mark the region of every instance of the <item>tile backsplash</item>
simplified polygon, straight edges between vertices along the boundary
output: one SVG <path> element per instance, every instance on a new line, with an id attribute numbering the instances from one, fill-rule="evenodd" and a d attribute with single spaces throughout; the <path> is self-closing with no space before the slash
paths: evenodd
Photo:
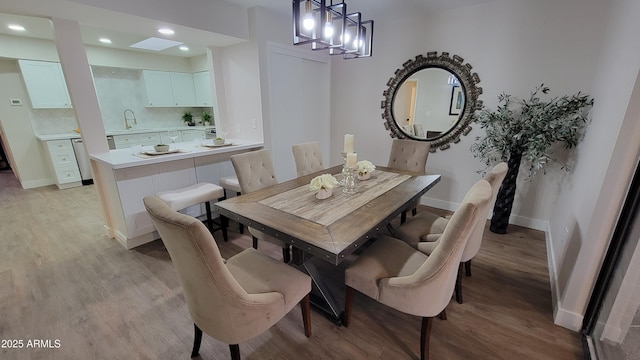
<path id="1" fill-rule="evenodd" d="M 104 125 L 106 131 L 124 130 L 124 111 L 128 109 L 132 110 L 139 127 L 146 128 L 153 128 L 179 126 L 184 126 L 181 116 L 185 110 L 190 110 L 195 118 L 200 116 L 205 109 L 212 113 L 212 108 L 183 108 L 145 107 L 145 92 L 140 70 L 94 66 L 92 68 L 96 90 Z M 40 135 L 47 135 L 72 132 L 78 126 L 73 109 L 31 109 L 31 115 L 34 132 Z M 127 118 L 133 118 L 129 112 Z"/>

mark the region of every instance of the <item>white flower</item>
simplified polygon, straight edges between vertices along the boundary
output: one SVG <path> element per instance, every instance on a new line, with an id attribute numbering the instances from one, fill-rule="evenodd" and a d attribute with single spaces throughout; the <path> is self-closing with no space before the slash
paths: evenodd
<path id="1" fill-rule="evenodd" d="M 360 160 L 362 161 L 358 161 L 356 165 L 357 165 L 359 175 L 362 176 L 372 171 L 376 168 L 370 161 L 366 160 Z"/>
<path id="2" fill-rule="evenodd" d="M 331 189 L 335 187 L 338 183 L 337 179 L 333 176 L 329 174 L 323 174 L 318 176 L 317 176 L 311 180 L 309 187 L 311 191 L 316 192 L 322 189 Z"/>

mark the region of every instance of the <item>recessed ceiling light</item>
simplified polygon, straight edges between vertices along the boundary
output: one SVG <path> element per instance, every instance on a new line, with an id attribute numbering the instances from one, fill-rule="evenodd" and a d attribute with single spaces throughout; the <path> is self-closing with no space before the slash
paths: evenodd
<path id="1" fill-rule="evenodd" d="M 25 28 L 23 26 L 15 24 L 12 24 L 8 25 L 8 28 L 15 31 L 25 31 Z"/>
<path id="2" fill-rule="evenodd" d="M 102 37 L 103 38 L 101 38 L 98 40 L 102 43 L 108 44 L 110 44 L 113 42 L 110 39 Z"/>
<path id="3" fill-rule="evenodd" d="M 186 46 L 181 46 L 178 48 L 182 51 L 189 51 L 189 48 Z"/>
<path id="4" fill-rule="evenodd" d="M 164 35 L 174 35 L 175 33 L 175 31 L 169 28 L 162 28 L 158 29 L 158 32 Z"/>

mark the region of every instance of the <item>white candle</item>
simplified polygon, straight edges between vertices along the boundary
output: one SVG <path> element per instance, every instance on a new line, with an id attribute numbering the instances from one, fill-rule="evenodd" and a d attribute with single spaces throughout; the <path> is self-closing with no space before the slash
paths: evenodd
<path id="1" fill-rule="evenodd" d="M 350 134 L 345 134 L 344 139 L 344 152 L 347 153 L 353 153 L 354 151 L 354 135 Z"/>
<path id="2" fill-rule="evenodd" d="M 357 153 L 352 152 L 348 152 L 350 153 L 347 153 L 346 162 L 347 167 L 350 168 L 354 168 L 356 167 L 357 159 Z"/>

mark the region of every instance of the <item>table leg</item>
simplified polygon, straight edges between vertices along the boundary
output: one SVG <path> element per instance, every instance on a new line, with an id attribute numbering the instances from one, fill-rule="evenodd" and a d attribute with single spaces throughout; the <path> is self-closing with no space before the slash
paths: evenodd
<path id="1" fill-rule="evenodd" d="M 334 295 L 325 282 L 322 276 L 313 262 L 309 260 L 312 259 L 310 255 L 296 248 L 293 248 L 293 259 L 292 264 L 302 271 L 308 274 L 312 280 L 312 290 L 310 298 L 312 307 L 322 312 L 337 325 L 342 325 L 342 316 L 343 310 L 338 303 Z"/>

